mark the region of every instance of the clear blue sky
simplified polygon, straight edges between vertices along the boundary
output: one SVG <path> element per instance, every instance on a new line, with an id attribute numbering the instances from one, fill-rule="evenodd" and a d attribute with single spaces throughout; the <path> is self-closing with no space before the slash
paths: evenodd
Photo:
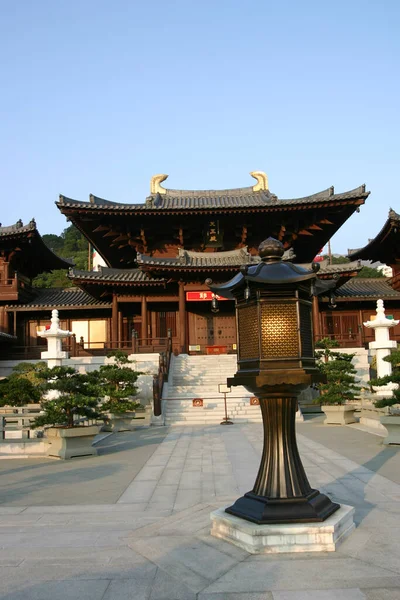
<path id="1" fill-rule="evenodd" d="M 169 173 L 167 188 L 213 189 L 251 185 L 250 170 L 264 170 L 269 175 L 270 189 L 281 198 L 300 197 L 334 185 L 338 193 L 366 183 L 371 195 L 359 214 L 355 214 L 333 239 L 332 250 L 338 252 L 363 245 L 380 230 L 391 207 L 400 212 L 398 185 L 400 144 L 399 107 L 400 2 L 396 0 L 275 1 L 213 0 L 112 0 L 0 0 L 1 122 L 1 222 L 5 225 L 35 217 L 41 233 L 60 233 L 67 223 L 54 205 L 59 193 L 85 201 L 90 193 L 119 202 L 144 202 L 152 174 Z"/>

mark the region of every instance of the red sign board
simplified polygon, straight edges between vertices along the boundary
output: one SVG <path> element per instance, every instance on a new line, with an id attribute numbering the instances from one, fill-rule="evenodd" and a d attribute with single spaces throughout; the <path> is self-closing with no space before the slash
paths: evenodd
<path id="1" fill-rule="evenodd" d="M 219 296 L 210 291 L 188 291 L 190 292 L 186 292 L 186 301 L 211 301 L 214 297 L 218 300 L 227 300 L 227 299 Z"/>

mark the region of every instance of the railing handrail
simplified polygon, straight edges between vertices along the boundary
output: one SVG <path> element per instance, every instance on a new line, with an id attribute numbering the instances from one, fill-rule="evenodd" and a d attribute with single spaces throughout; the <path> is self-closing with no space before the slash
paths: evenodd
<path id="1" fill-rule="evenodd" d="M 172 349 L 172 336 L 170 330 L 168 335 L 166 352 L 160 353 L 158 374 L 153 376 L 153 410 L 155 416 L 160 416 L 162 412 L 161 402 L 164 382 L 169 380 L 168 379 Z"/>

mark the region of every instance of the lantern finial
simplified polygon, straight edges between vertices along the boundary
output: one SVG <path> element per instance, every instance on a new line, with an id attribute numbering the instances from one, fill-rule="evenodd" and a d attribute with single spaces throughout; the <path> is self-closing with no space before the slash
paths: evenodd
<path id="1" fill-rule="evenodd" d="M 283 245 L 280 241 L 270 237 L 260 243 L 258 250 L 259 254 L 263 262 L 280 261 L 284 253 L 284 249 Z"/>

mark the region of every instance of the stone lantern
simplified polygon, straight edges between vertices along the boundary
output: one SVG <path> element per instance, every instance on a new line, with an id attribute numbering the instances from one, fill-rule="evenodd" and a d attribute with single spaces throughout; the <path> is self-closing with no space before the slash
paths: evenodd
<path id="1" fill-rule="evenodd" d="M 64 359 L 68 358 L 68 353 L 62 350 L 62 340 L 73 335 L 73 333 L 65 330 L 60 329 L 60 324 L 58 310 L 52 310 L 51 325 L 43 331 L 37 333 L 41 337 L 47 339 L 48 347 L 47 352 L 41 352 L 41 358 L 47 360 L 48 367 L 51 368 L 57 366 L 61 366 Z"/>
<path id="2" fill-rule="evenodd" d="M 229 386 L 242 385 L 251 393 L 259 398 L 263 421 L 264 435 L 264 446 L 259 470 L 253 489 L 240 498 L 231 506 L 225 509 L 227 513 L 258 524 L 295 523 L 308 523 L 324 521 L 340 507 L 326 496 L 310 486 L 299 455 L 295 431 L 295 419 L 298 395 L 304 389 L 321 378 L 315 363 L 312 324 L 312 296 L 315 292 L 316 272 L 282 260 L 284 250 L 281 242 L 269 237 L 259 246 L 260 263 L 242 267 L 240 273 L 226 283 L 218 285 L 210 285 L 210 289 L 218 295 L 235 300 L 237 320 L 238 342 L 238 362 L 236 374 L 227 380 Z M 320 292 L 322 282 L 318 282 Z"/>

